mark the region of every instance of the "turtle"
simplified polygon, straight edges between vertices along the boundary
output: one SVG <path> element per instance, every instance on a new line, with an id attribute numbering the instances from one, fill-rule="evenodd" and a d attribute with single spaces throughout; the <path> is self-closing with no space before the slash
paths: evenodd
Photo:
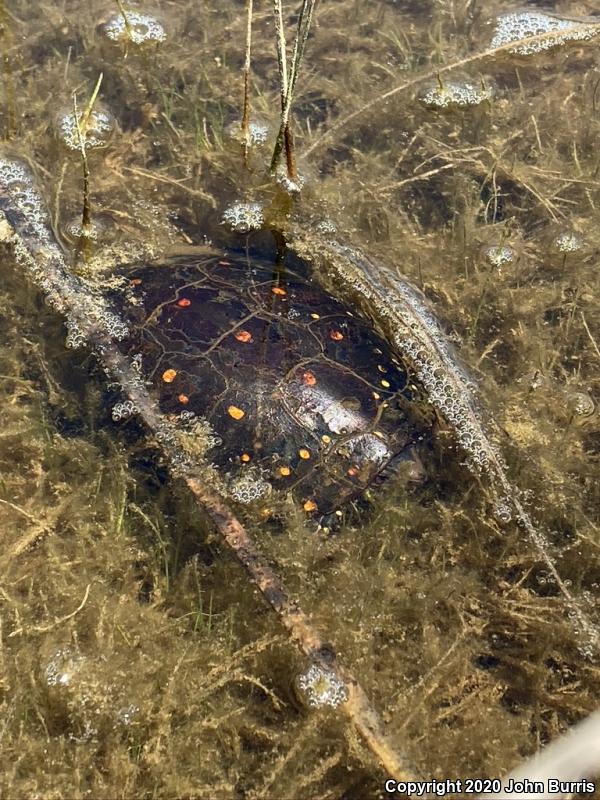
<path id="1" fill-rule="evenodd" d="M 322 522 L 390 473 L 399 462 L 410 460 L 421 468 L 415 445 L 426 438 L 431 425 L 423 411 L 427 403 L 423 388 L 413 380 L 408 363 L 400 359 L 369 318 L 322 288 L 308 263 L 287 246 L 280 230 L 267 229 L 251 234 L 231 234 L 229 241 L 190 249 L 153 261 L 121 265 L 104 288 L 69 273 L 60 278 L 109 333 L 113 342 L 140 377 L 160 416 L 177 432 L 183 455 L 200 455 L 214 467 L 213 475 L 222 493 L 240 504 L 251 504 L 278 494 L 294 497 L 305 513 Z M 0 209 L 31 252 L 64 263 L 43 203 L 26 168 L 19 162 L 0 158 Z M 86 339 L 70 319 L 67 343 L 76 346 Z M 131 402 L 115 405 L 113 419 L 128 417 L 133 410 Z M 35 278 L 44 289 L 46 282 L 43 266 L 35 266 Z"/>
<path id="2" fill-rule="evenodd" d="M 206 457 L 217 469 L 226 495 L 241 504 L 265 502 L 273 495 L 290 495 L 311 518 L 331 523 L 341 507 L 362 496 L 368 486 L 383 479 L 400 462 L 410 460 L 420 465 L 414 444 L 426 437 L 427 427 L 421 412 L 423 397 L 406 364 L 399 360 L 372 322 L 324 290 L 315 279 L 308 264 L 292 253 L 214 247 L 149 263 L 128 265 L 118 270 L 127 287 L 110 298 L 131 332 L 118 345 L 141 372 L 163 415 L 189 431 L 201 424 L 210 437 Z"/>

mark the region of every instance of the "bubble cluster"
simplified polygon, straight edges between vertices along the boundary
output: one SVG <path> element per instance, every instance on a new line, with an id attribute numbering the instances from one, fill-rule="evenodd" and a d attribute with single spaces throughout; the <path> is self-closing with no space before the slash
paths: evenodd
<path id="1" fill-rule="evenodd" d="M 134 371 L 139 374 L 141 372 L 143 364 L 143 360 L 142 353 L 137 353 L 132 356 L 131 362 L 131 366 Z"/>
<path id="2" fill-rule="evenodd" d="M 428 108 L 437 109 L 461 109 L 478 106 L 485 101 L 491 101 L 495 94 L 494 87 L 482 81 L 478 84 L 470 81 L 448 81 L 450 82 L 436 84 L 425 89 L 423 93 L 419 95 L 419 101 Z"/>
<path id="3" fill-rule="evenodd" d="M 25 236 L 34 240 L 38 244 L 42 244 L 50 251 L 56 254 L 60 252 L 54 242 L 46 209 L 39 194 L 36 189 L 33 176 L 27 168 L 20 162 L 0 157 L 0 182 L 10 194 L 10 198 L 26 219 L 27 227 L 24 231 Z"/>
<path id="4" fill-rule="evenodd" d="M 128 419 L 133 415 L 138 413 L 139 411 L 138 407 L 130 399 L 124 402 L 115 404 L 112 410 L 112 420 L 116 422 Z"/>
<path id="5" fill-rule="evenodd" d="M 564 253 L 569 253 L 576 252 L 582 249 L 584 245 L 583 237 L 578 233 L 574 231 L 565 231 L 558 234 L 553 240 L 553 248 L 559 252 Z"/>
<path id="6" fill-rule="evenodd" d="M 134 722 L 140 710 L 139 706 L 132 703 L 122 708 L 117 711 L 117 719 L 123 726 L 128 727 Z"/>
<path id="7" fill-rule="evenodd" d="M 600 25 L 588 22 L 559 17 L 539 11 L 521 11 L 502 15 L 497 19 L 490 47 L 495 48 L 532 37 L 547 34 L 547 38 L 542 38 L 538 41 L 517 45 L 508 51 L 514 54 L 525 55 L 535 54 L 572 41 L 588 41 L 600 33 Z"/>
<path id="8" fill-rule="evenodd" d="M 594 414 L 595 410 L 595 404 L 591 396 L 585 392 L 574 392 L 569 395 L 568 399 L 569 405 L 575 415 L 582 417 L 588 417 Z"/>
<path id="9" fill-rule="evenodd" d="M 229 226 L 235 233 L 247 233 L 251 231 L 260 229 L 265 222 L 262 204 L 254 202 L 252 203 L 235 203 L 226 208 L 223 214 L 222 223 Z"/>
<path id="10" fill-rule="evenodd" d="M 64 233 L 66 238 L 71 240 L 86 239 L 92 242 L 97 242 L 100 235 L 100 228 L 97 224 L 93 222 L 84 225 L 81 219 L 76 219 L 67 224 L 64 229 Z"/>
<path id="11" fill-rule="evenodd" d="M 131 699 L 128 693 L 129 687 L 105 681 L 98 669 L 103 659 L 93 659 L 74 653 L 68 646 L 55 651 L 43 669 L 43 676 L 54 706 L 64 712 L 67 736 L 74 742 L 86 742 L 99 736 L 101 731 L 119 730 L 128 728 L 136 722 L 140 709 Z"/>
<path id="12" fill-rule="evenodd" d="M 116 314 L 111 311 L 105 309 L 100 311 L 98 317 L 106 332 L 112 339 L 119 341 L 126 339 L 129 335 L 129 329 L 126 323 Z"/>
<path id="13" fill-rule="evenodd" d="M 271 484 L 255 471 L 249 470 L 240 476 L 233 479 L 229 482 L 229 494 L 233 500 L 243 504 L 249 504 L 270 494 L 272 490 Z"/>
<path id="14" fill-rule="evenodd" d="M 248 125 L 248 143 L 250 147 L 259 147 L 267 142 L 269 134 L 269 126 L 264 121 L 257 119 L 252 119 Z M 241 123 L 236 120 L 226 127 L 225 133 L 229 138 L 242 144 L 245 144 L 246 140 L 241 128 Z"/>
<path id="15" fill-rule="evenodd" d="M 112 114 L 105 109 L 95 108 L 90 114 L 86 124 L 82 126 L 83 112 L 78 112 L 77 118 L 73 109 L 62 112 L 57 119 L 57 133 L 60 140 L 69 150 L 81 150 L 81 141 L 86 150 L 89 150 L 106 147 L 116 127 L 116 123 Z"/>
<path id="16" fill-rule="evenodd" d="M 337 228 L 335 224 L 332 220 L 328 218 L 324 218 L 317 223 L 316 228 L 317 232 L 327 235 L 337 233 Z"/>
<path id="17" fill-rule="evenodd" d="M 75 321 L 71 318 L 67 318 L 66 323 L 67 331 L 66 342 L 66 347 L 72 349 L 77 349 L 84 346 L 86 342 L 85 336 Z"/>
<path id="18" fill-rule="evenodd" d="M 84 662 L 84 658 L 73 654 L 70 649 L 64 648 L 56 651 L 46 666 L 44 672 L 44 676 L 46 684 L 51 687 L 58 686 L 67 686 L 71 684 L 74 677 L 80 670 Z"/>
<path id="19" fill-rule="evenodd" d="M 504 244 L 505 245 L 492 245 L 484 247 L 482 254 L 485 261 L 491 266 L 498 269 L 506 265 L 514 263 L 516 260 L 516 253 L 514 249 L 508 245 Z"/>
<path id="20" fill-rule="evenodd" d="M 289 176 L 285 170 L 281 170 L 276 174 L 276 179 L 279 186 L 290 195 L 299 194 L 303 188 L 306 182 L 305 176 L 298 175 L 294 178 L 289 177 Z"/>
<path id="21" fill-rule="evenodd" d="M 100 26 L 101 32 L 110 40 L 114 42 L 130 42 L 136 45 L 158 44 L 166 41 L 166 32 L 164 27 L 158 19 L 150 15 L 125 9 L 124 13 L 118 13 L 112 16 L 107 22 Z"/>
<path id="22" fill-rule="evenodd" d="M 328 706 L 335 708 L 348 699 L 348 694 L 345 684 L 332 672 L 316 664 L 312 664 L 307 671 L 300 675 L 297 681 L 298 688 L 305 695 L 307 704 L 312 707 Z"/>

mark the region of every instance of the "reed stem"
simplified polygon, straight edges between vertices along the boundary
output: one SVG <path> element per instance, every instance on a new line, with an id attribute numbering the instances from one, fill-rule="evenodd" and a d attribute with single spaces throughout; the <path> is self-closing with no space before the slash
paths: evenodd
<path id="1" fill-rule="evenodd" d="M 91 226 L 90 174 L 86 150 L 85 141 L 89 122 L 103 79 L 103 73 L 100 73 L 93 91 L 84 109 L 83 113 L 79 116 L 76 93 L 73 93 L 73 119 L 77 134 L 77 138 L 81 156 L 83 177 L 83 200 L 81 230 L 77 254 L 82 254 L 85 260 L 89 254 L 89 248 L 90 244 L 89 233 Z"/>
<path id="2" fill-rule="evenodd" d="M 270 166 L 271 172 L 275 173 L 279 164 L 282 150 L 285 150 L 286 159 L 287 177 L 294 181 L 298 178 L 297 173 L 293 139 L 290 123 L 290 116 L 296 82 L 303 59 L 306 42 L 310 31 L 316 0 L 303 0 L 298 19 L 290 68 L 288 73 L 286 58 L 285 41 L 283 30 L 283 13 L 281 0 L 274 0 L 276 37 L 280 83 L 281 111 L 280 126 Z"/>
<path id="3" fill-rule="evenodd" d="M 253 4 L 253 0 L 247 0 L 247 18 L 245 58 L 243 72 L 244 89 L 242 118 L 241 123 L 241 133 L 243 138 L 244 156 L 244 162 L 247 164 L 250 141 L 249 125 L 250 113 L 250 80 L 251 58 L 252 34 Z"/>

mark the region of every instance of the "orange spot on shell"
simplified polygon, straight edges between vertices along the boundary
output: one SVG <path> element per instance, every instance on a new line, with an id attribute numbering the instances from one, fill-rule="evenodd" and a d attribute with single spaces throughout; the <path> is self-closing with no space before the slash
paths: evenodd
<path id="1" fill-rule="evenodd" d="M 132 286 L 137 286 L 141 284 L 142 283 L 142 279 L 140 278 L 134 278 L 130 280 L 129 283 Z"/>
<path id="2" fill-rule="evenodd" d="M 272 287 L 271 292 L 276 295 L 281 296 L 285 296 L 287 293 L 285 289 L 275 286 L 277 287 Z"/>
<path id="3" fill-rule="evenodd" d="M 344 336 L 342 332 L 334 329 L 335 330 L 331 330 L 329 334 L 330 338 L 334 341 L 339 341 L 343 340 Z"/>
<path id="4" fill-rule="evenodd" d="M 177 375 L 176 370 L 172 369 L 168 369 L 163 372 L 162 376 L 162 380 L 166 383 L 172 383 Z"/>
<path id="5" fill-rule="evenodd" d="M 240 460 L 245 463 L 249 462 L 251 460 L 251 456 L 247 453 L 243 453 L 240 457 Z"/>
<path id="6" fill-rule="evenodd" d="M 347 470 L 347 474 L 352 477 L 354 477 L 358 474 L 359 470 L 356 466 L 352 466 Z"/>
<path id="7" fill-rule="evenodd" d="M 304 448 L 303 448 L 298 451 L 299 458 L 306 460 L 310 458 L 310 451 Z"/>
<path id="8" fill-rule="evenodd" d="M 316 385 L 317 380 L 313 372 L 306 370 L 308 371 L 303 372 L 301 377 L 303 385 L 312 386 Z"/>
<path id="9" fill-rule="evenodd" d="M 180 403 L 185 405 L 189 403 L 189 398 L 187 395 L 183 394 L 179 394 L 177 399 Z"/>
<path id="10" fill-rule="evenodd" d="M 246 330 L 241 330 L 234 333 L 234 337 L 239 341 L 243 343 L 247 343 L 252 341 L 252 336 L 250 332 Z"/>
<path id="11" fill-rule="evenodd" d="M 188 307 L 191 305 L 191 300 L 187 298 L 183 297 L 178 300 L 177 303 L 178 306 L 183 308 Z"/>
<path id="12" fill-rule="evenodd" d="M 291 469 L 287 466 L 281 466 L 279 469 L 279 474 L 284 477 L 288 477 L 291 473 Z"/>
<path id="13" fill-rule="evenodd" d="M 233 419 L 238 420 L 242 419 L 245 415 L 245 411 L 235 406 L 231 405 L 227 408 L 227 412 Z"/>
<path id="14" fill-rule="evenodd" d="M 317 510 L 317 505 L 314 501 L 310 500 L 308 500 L 304 502 L 303 507 L 306 512 L 312 512 Z"/>

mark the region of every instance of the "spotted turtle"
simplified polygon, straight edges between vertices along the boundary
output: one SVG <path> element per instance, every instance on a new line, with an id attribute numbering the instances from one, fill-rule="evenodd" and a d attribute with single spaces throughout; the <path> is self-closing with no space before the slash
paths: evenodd
<path id="1" fill-rule="evenodd" d="M 370 322 L 323 290 L 311 276 L 306 264 L 293 256 L 282 260 L 236 251 L 214 250 L 126 268 L 126 290 L 118 303 L 132 334 L 119 344 L 151 386 L 163 414 L 177 421 L 203 420 L 215 436 L 206 458 L 217 467 L 231 498 L 243 502 L 263 500 L 278 490 L 292 495 L 310 516 L 326 516 L 360 494 L 394 461 L 402 458 L 424 431 L 416 411 L 421 398 L 405 364 L 401 363 Z"/>

